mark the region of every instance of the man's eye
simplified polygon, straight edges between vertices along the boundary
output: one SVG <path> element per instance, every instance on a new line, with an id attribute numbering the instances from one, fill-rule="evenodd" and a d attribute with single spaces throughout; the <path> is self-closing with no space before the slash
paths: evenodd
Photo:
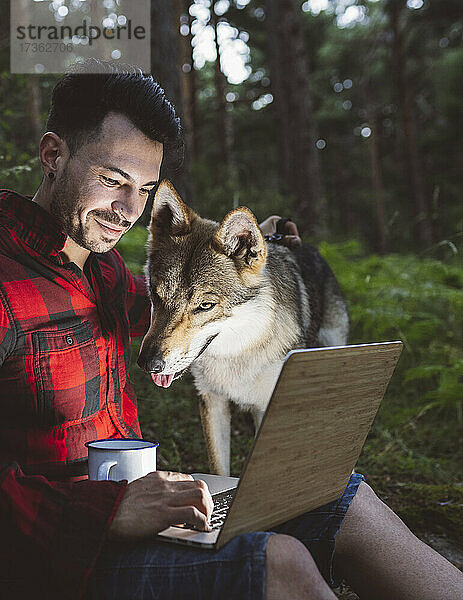
<path id="1" fill-rule="evenodd" d="M 141 194 L 146 195 L 150 195 L 148 194 L 152 191 L 151 189 L 141 188 L 140 191 Z"/>
<path id="2" fill-rule="evenodd" d="M 209 302 L 202 302 L 197 308 L 198 311 L 206 311 L 210 310 L 217 305 L 215 304 L 217 303 Z"/>
<path id="3" fill-rule="evenodd" d="M 116 180 L 109 178 L 105 176 L 101 176 L 105 183 L 110 186 L 114 186 L 119 185 L 119 182 Z"/>

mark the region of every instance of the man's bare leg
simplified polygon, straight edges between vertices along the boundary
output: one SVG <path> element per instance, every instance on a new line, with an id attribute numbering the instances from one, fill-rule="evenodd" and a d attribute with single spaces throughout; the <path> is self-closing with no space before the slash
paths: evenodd
<path id="1" fill-rule="evenodd" d="M 335 554 L 335 567 L 337 574 L 345 579 L 362 599 L 381 600 L 463 600 L 463 573 L 431 548 L 417 538 L 391 509 L 382 502 L 368 485 L 362 482 L 350 506 L 336 539 Z"/>
<path id="2" fill-rule="evenodd" d="M 302 543 L 292 537 L 280 534 L 274 534 L 268 540 L 266 550 L 266 600 L 336 600 L 336 597 L 322 577 L 311 555 Z"/>

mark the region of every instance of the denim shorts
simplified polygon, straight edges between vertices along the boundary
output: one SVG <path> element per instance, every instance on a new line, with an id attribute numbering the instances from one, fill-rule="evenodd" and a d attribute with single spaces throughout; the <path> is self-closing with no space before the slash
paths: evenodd
<path id="1" fill-rule="evenodd" d="M 90 577 L 85 598 L 89 600 L 258 600 L 265 598 L 265 556 L 267 539 L 274 533 L 283 533 L 299 539 L 309 550 L 324 578 L 330 585 L 334 585 L 332 565 L 336 535 L 351 502 L 364 478 L 359 474 L 352 474 L 343 494 L 339 499 L 276 527 L 273 531 L 248 533 L 237 536 L 218 551 L 185 547 L 158 541 L 126 544 L 108 544 L 104 549 Z"/>

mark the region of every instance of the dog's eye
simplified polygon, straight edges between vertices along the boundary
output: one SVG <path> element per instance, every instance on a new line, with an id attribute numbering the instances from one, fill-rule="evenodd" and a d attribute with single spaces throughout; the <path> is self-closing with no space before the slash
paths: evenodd
<path id="1" fill-rule="evenodd" d="M 202 302 L 197 308 L 198 311 L 206 311 L 210 310 L 217 305 L 215 304 L 217 303 L 209 302 Z"/>

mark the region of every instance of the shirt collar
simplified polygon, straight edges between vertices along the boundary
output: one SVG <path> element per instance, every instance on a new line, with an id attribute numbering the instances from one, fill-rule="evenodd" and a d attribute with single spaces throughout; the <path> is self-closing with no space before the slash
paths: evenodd
<path id="1" fill-rule="evenodd" d="M 57 256 L 63 248 L 67 237 L 58 220 L 51 214 L 29 198 L 9 190 L 0 190 L 0 224 L 15 232 L 26 244 L 40 254 L 48 256 Z"/>

